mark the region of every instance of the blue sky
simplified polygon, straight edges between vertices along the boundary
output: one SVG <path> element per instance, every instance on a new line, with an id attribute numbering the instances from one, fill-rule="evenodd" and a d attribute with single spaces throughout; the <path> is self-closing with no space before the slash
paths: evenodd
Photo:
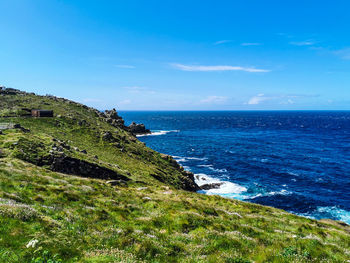
<path id="1" fill-rule="evenodd" d="M 350 110 L 350 1 L 253 0 L 217 1 L 177 0 L 99 1 L 79 0 L 0 0 L 1 19 L 0 26 L 0 85 L 16 88 L 41 94 L 51 94 L 75 100 L 100 109 L 115 107 L 121 110 L 325 110 Z"/>

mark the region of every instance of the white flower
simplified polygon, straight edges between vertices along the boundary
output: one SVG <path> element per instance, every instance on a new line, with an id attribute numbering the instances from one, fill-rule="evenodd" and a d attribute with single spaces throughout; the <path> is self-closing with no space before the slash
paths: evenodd
<path id="1" fill-rule="evenodd" d="M 25 246 L 28 248 L 32 247 L 33 249 L 39 241 L 35 239 L 34 239 L 30 241 L 29 241 L 27 245 Z"/>

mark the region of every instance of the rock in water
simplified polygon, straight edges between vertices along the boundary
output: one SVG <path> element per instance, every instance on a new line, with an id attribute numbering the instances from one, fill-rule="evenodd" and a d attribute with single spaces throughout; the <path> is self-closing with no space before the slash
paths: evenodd
<path id="1" fill-rule="evenodd" d="M 208 184 L 205 184 L 199 187 L 203 190 L 218 189 L 222 186 L 220 185 L 223 185 L 223 183 L 212 183 Z"/>
<path id="2" fill-rule="evenodd" d="M 132 122 L 128 127 L 129 131 L 135 135 L 148 134 L 152 133 L 151 132 L 148 128 L 147 130 L 144 124 L 138 124 L 134 122 Z"/>

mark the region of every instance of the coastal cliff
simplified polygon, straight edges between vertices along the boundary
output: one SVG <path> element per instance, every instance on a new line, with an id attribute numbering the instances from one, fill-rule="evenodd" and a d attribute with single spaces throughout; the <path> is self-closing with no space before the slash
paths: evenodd
<path id="1" fill-rule="evenodd" d="M 49 95 L 41 96 L 12 89 L 0 88 L 0 262 L 300 262 L 346 262 L 350 257 L 350 227 L 345 223 L 328 220 L 319 221 L 296 216 L 281 210 L 224 198 L 195 193 L 199 188 L 195 183 L 193 174 L 185 170 L 170 156 L 153 151 L 137 139 L 134 135 L 151 132 L 143 126 L 134 123 L 127 127 L 115 109 L 103 112 L 69 100 Z M 32 117 L 29 113 L 31 109 L 53 110 L 53 117 Z"/>

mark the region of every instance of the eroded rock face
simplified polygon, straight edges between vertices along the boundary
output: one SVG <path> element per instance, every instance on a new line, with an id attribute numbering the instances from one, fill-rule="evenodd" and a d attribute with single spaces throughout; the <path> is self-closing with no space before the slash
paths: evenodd
<path id="1" fill-rule="evenodd" d="M 182 166 L 171 156 L 166 154 L 162 154 L 162 152 L 160 155 L 162 159 L 163 159 L 167 161 L 174 167 L 178 169 L 179 169 L 183 170 Z"/>
<path id="2" fill-rule="evenodd" d="M 182 181 L 182 187 L 184 190 L 191 191 L 197 191 L 201 189 L 195 182 L 194 174 L 192 172 L 184 170 L 184 169 L 172 156 L 164 154 L 161 154 L 161 158 L 169 162 L 173 167 L 181 172 L 183 176 Z M 158 179 L 159 181 L 159 178 L 155 178 Z"/>
<path id="3" fill-rule="evenodd" d="M 197 191 L 201 189 L 195 182 L 194 175 L 192 172 L 186 171 L 185 170 L 181 172 L 184 176 L 183 184 L 184 188 L 184 190 L 191 191 Z"/>
<path id="4" fill-rule="evenodd" d="M 150 134 L 151 132 L 148 128 L 147 130 L 144 124 L 138 124 L 134 122 L 132 122 L 128 127 L 129 131 L 135 135 L 146 134 Z"/>
<path id="5" fill-rule="evenodd" d="M 105 120 L 108 124 L 109 123 L 115 127 L 120 127 L 125 128 L 124 121 L 118 114 L 116 110 L 116 109 L 113 108 L 112 110 L 107 110 L 103 113 L 100 114 L 101 117 L 105 118 Z"/>
<path id="6" fill-rule="evenodd" d="M 113 135 L 110 131 L 107 131 L 102 134 L 102 139 L 107 142 L 115 142 L 116 140 Z"/>
<path id="7" fill-rule="evenodd" d="M 60 172 L 62 173 L 75 175 L 100 179 L 119 180 L 127 181 L 130 179 L 120 174 L 113 170 L 108 169 L 104 167 L 99 166 L 96 164 L 92 163 L 82 160 L 66 156 L 59 157 L 55 156 L 52 160 L 51 164 L 50 169 L 56 172 Z"/>
<path id="8" fill-rule="evenodd" d="M 11 88 L 7 88 L 3 86 L 1 86 L 0 89 L 0 94 L 3 95 L 14 95 L 21 94 L 25 94 L 27 93 L 16 89 Z"/>
<path id="9" fill-rule="evenodd" d="M 203 190 L 218 189 L 222 186 L 220 185 L 223 185 L 223 183 L 212 183 L 208 184 L 205 184 L 199 187 Z"/>

